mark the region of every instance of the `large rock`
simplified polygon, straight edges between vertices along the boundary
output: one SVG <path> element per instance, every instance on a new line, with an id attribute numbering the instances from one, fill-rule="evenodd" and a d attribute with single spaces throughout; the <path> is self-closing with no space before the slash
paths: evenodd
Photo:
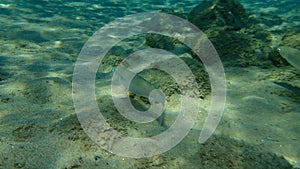
<path id="1" fill-rule="evenodd" d="M 226 29 L 238 30 L 242 28 L 247 26 L 248 16 L 245 9 L 244 8 L 237 0 L 204 0 L 203 2 L 194 8 L 193 8 L 188 17 L 189 21 L 198 27 L 202 30 L 205 30 L 212 27 L 226 27 Z"/>
<path id="2" fill-rule="evenodd" d="M 265 31 L 266 25 L 262 24 L 260 20 L 250 19 L 241 3 L 236 0 L 205 0 L 194 8 L 189 15 L 189 20 L 207 35 L 209 39 L 213 44 L 219 55 L 222 61 L 223 65 L 247 67 L 248 66 L 259 66 L 270 65 L 270 60 L 267 59 L 269 54 L 272 50 L 271 46 L 270 33 Z"/>

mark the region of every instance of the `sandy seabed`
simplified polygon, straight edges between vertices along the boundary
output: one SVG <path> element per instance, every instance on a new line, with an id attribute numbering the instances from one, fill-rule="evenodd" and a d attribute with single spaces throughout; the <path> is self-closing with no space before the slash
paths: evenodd
<path id="1" fill-rule="evenodd" d="M 42 1 L 38 3 L 31 1 L 22 1 L 16 2 L 7 0 L 0 3 L 0 129 L 0 168 L 65 168 L 69 169 L 82 168 L 254 168 L 295 168 L 300 167 L 300 109 L 299 105 L 300 71 L 289 65 L 270 66 L 230 66 L 230 61 L 225 61 L 224 67 L 227 81 L 227 97 L 226 108 L 222 119 L 215 133 L 204 145 L 197 142 L 205 114 L 200 114 L 195 125 L 187 137 L 173 149 L 163 154 L 148 158 L 138 159 L 123 158 L 112 154 L 102 149 L 96 144 L 84 133 L 75 113 L 72 97 L 72 75 L 75 63 L 82 46 L 91 35 L 102 26 L 116 18 L 130 14 L 140 12 L 161 10 L 168 12 L 180 13 L 184 16 L 198 2 L 188 1 L 177 3 L 171 1 L 161 2 L 134 1 L 126 3 L 121 1 L 87 2 Z M 300 44 L 299 21 L 299 8 L 292 9 L 291 1 L 277 2 L 271 6 L 270 2 L 250 1 L 241 1 L 249 12 L 255 13 L 263 12 L 271 14 L 277 13 L 284 20 L 280 25 L 269 26 L 267 31 L 274 30 L 271 34 L 273 38 L 273 45 L 284 43 L 295 44 Z M 104 87 L 97 90 L 99 96 L 98 101 L 106 107 L 108 120 L 113 127 L 122 133 L 135 136 L 156 134 L 165 129 L 157 124 L 143 126 L 120 120 L 109 113 L 116 112 L 110 102 L 106 101 L 104 97 L 109 89 L 107 82 L 96 82 Z M 170 104 L 170 112 L 177 109 L 178 95 L 174 94 L 169 98 L 174 100 Z M 202 107 L 207 111 L 209 106 L 210 96 L 204 98 Z M 173 114 L 166 112 L 166 126 L 172 123 Z M 276 30 L 289 30 L 295 28 L 296 35 L 292 31 L 279 34 Z"/>

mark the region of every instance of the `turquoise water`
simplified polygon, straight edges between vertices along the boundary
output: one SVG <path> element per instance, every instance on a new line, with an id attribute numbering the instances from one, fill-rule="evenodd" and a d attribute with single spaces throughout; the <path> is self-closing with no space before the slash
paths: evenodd
<path id="1" fill-rule="evenodd" d="M 0 140 L 0 168 L 73 168 L 185 168 L 189 169 L 198 168 L 300 168 L 300 117 L 299 100 L 300 78 L 299 70 L 288 62 L 277 49 L 281 46 L 287 46 L 300 51 L 300 2 L 295 0 L 270 0 L 256 1 L 244 0 L 240 1 L 246 12 L 245 17 L 241 17 L 244 13 L 234 7 L 228 10 L 229 5 L 220 0 L 220 4 L 212 3 L 202 8 L 204 12 L 192 16 L 191 11 L 202 2 L 193 0 L 179 1 L 114 0 L 98 1 L 24 0 L 20 1 L 2 0 L 0 4 Z M 87 72 L 95 73 L 95 100 L 110 127 L 99 131 L 103 142 L 97 145 L 85 131 L 85 127 L 77 117 L 78 110 L 74 104 L 73 96 L 77 94 L 74 85 L 73 73 L 76 62 L 84 45 L 95 32 L 119 18 L 142 12 L 162 12 L 174 15 L 191 21 L 203 31 L 216 49 L 225 72 L 226 82 L 226 99 L 224 111 L 217 128 L 206 142 L 199 144 L 198 139 L 206 118 L 209 113 L 210 99 L 212 98 L 209 69 L 197 57 L 194 51 L 175 37 L 185 37 L 182 33 L 173 37 L 157 36 L 150 33 L 127 38 L 116 44 L 105 56 L 100 67 L 94 71 L 92 66 Z M 195 123 L 185 138 L 168 151 L 147 157 L 147 153 L 140 155 L 144 158 L 134 158 L 120 156 L 109 151 L 116 152 L 113 148 L 115 144 L 114 136 L 105 132 L 113 129 L 125 137 L 141 138 L 154 136 L 168 130 L 176 120 L 180 113 L 182 95 L 191 91 L 190 76 L 177 72 L 184 85 L 181 89 L 175 78 L 162 71 L 154 70 L 167 60 L 164 56 L 156 60 L 136 59 L 142 67 L 150 63 L 154 68 L 140 72 L 129 89 L 130 101 L 139 110 L 147 110 L 153 100 L 157 104 L 166 104 L 163 115 L 148 123 L 138 123 L 126 118 L 119 113 L 113 102 L 110 83 L 114 72 L 119 64 L 127 65 L 122 60 L 135 52 L 147 48 L 157 48 L 169 51 L 177 56 L 190 68 L 198 85 L 196 94 L 201 103 Z M 117 35 L 135 31 L 131 28 L 123 32 L 116 25 L 111 25 L 110 29 L 116 29 L 117 34 L 108 35 L 107 41 L 98 43 L 104 45 L 109 44 L 111 39 L 118 39 Z M 155 95 L 151 98 L 144 97 L 154 88 L 163 91 L 166 101 L 161 101 L 162 93 L 159 101 L 155 101 Z M 192 99 L 186 102 L 189 111 L 193 111 L 195 106 Z M 184 70 L 173 61 L 169 63 L 174 70 Z M 147 26 L 168 26 L 163 20 Z M 171 138 L 161 150 L 177 141 Z M 137 24 L 140 19 L 132 18 L 127 23 Z M 143 147 L 141 151 L 152 150 L 152 147 Z M 180 128 L 176 128 L 174 138 L 180 132 Z M 185 28 L 178 23 L 178 29 Z M 178 120 L 185 120 L 184 115 Z M 83 102 L 89 99 L 82 98 Z M 200 20 L 194 19 L 200 16 Z"/>

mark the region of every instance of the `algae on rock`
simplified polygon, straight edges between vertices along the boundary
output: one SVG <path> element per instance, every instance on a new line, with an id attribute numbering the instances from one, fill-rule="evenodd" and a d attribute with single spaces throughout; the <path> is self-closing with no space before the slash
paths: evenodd
<path id="1" fill-rule="evenodd" d="M 237 0 L 205 0 L 191 11 L 188 18 L 190 22 L 194 24 L 201 29 L 205 30 L 210 28 L 213 27 L 219 26 L 223 27 L 224 26 L 228 28 L 228 29 L 237 30 L 247 26 L 248 16 L 245 9 L 244 8 Z"/>

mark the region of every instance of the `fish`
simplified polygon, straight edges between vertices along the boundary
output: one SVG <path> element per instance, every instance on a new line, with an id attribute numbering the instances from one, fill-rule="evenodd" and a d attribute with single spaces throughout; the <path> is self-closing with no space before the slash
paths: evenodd
<path id="1" fill-rule="evenodd" d="M 165 97 L 164 93 L 151 83 L 138 74 L 129 70 L 129 69 L 122 66 L 117 67 L 118 71 L 117 72 L 115 68 L 113 70 L 115 78 L 117 81 L 117 83 L 122 85 L 129 91 L 139 96 L 143 97 L 148 98 L 149 101 L 151 105 L 154 104 L 161 104 L 164 111 L 165 107 Z M 164 126 L 164 112 L 160 117 L 156 119 L 161 126 Z M 127 84 L 130 79 L 132 79 L 129 86 Z M 145 110 L 148 108 L 144 107 L 143 109 Z M 139 104 L 139 106 L 143 105 L 144 104 Z"/>
<path id="2" fill-rule="evenodd" d="M 119 69 L 118 71 L 123 73 L 116 74 L 119 83 L 124 85 L 129 91 L 137 95 L 148 98 L 150 103 L 154 103 L 156 104 L 160 103 L 164 106 L 165 96 L 159 89 L 160 92 L 156 92 L 156 95 L 152 95 L 151 97 L 151 92 L 158 89 L 154 85 L 139 75 L 131 71 L 124 67 L 120 66 L 117 68 Z M 128 80 L 132 78 L 132 80 L 129 86 L 129 87 L 125 85 L 128 81 Z"/>
<path id="3" fill-rule="evenodd" d="M 282 57 L 286 60 L 293 66 L 297 69 L 300 70 L 300 50 L 298 50 L 298 49 L 287 46 L 281 46 L 277 48 L 277 50 Z"/>

